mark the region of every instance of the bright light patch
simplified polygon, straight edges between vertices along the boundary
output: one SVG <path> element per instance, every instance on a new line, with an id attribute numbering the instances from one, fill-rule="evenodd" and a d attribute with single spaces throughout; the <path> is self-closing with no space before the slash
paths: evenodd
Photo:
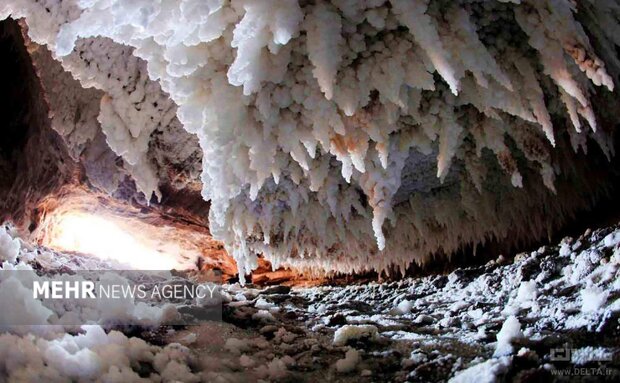
<path id="1" fill-rule="evenodd" d="M 177 261 L 178 254 L 167 252 L 158 248 L 156 240 L 145 235 L 132 235 L 128 230 L 112 220 L 102 216 L 84 213 L 70 213 L 62 216 L 54 225 L 53 236 L 46 242 L 48 246 L 59 250 L 72 251 L 93 255 L 102 259 L 114 260 L 127 265 L 134 269 L 147 270 L 169 270 L 174 268 L 178 269 L 184 267 Z"/>

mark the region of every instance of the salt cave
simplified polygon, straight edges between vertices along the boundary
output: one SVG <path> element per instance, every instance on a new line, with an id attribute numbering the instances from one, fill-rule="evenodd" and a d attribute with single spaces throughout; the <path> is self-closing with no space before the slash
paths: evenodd
<path id="1" fill-rule="evenodd" d="M 620 178 L 617 155 L 620 100 L 620 0 L 3 0 L 0 6 L 0 263 L 0 382 L 70 382 L 421 381 L 617 381 L 620 373 L 620 210 L 617 195 Z M 78 282 L 92 278 L 97 283 L 145 287 L 150 293 L 164 287 L 208 286 L 216 295 L 139 300 L 135 297 L 58 301 L 33 295 L 34 281 Z"/>

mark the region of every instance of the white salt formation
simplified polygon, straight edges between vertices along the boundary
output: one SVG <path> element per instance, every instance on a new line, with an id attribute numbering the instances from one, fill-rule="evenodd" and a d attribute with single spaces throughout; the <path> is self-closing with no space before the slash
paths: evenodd
<path id="1" fill-rule="evenodd" d="M 372 325 L 345 325 L 337 330 L 334 334 L 334 338 L 333 343 L 336 345 L 345 345 L 348 341 L 358 339 L 373 339 L 377 337 L 377 328 Z"/>
<path id="2" fill-rule="evenodd" d="M 453 252 L 463 245 L 511 235 L 516 239 L 542 234 L 567 213 L 539 184 L 556 193 L 556 179 L 562 176 L 560 136 L 569 137 L 574 151 L 585 150 L 588 138 L 595 139 L 607 157 L 613 153 L 606 126 L 591 105 L 613 91 L 620 66 L 614 50 L 620 43 L 620 1 L 514 1 L 364 0 L 354 1 L 236 0 L 64 0 L 4 0 L 0 6 L 0 18 L 25 18 L 31 40 L 46 47 L 82 85 L 102 91 L 98 120 L 110 148 L 120 156 L 145 197 L 160 196 L 158 170 L 147 157 L 155 129 L 173 130 L 176 113 L 185 130 L 198 136 L 202 152 L 202 197 L 211 201 L 210 220 L 212 234 L 224 243 L 239 265 L 240 277 L 257 267 L 256 253 L 263 253 L 274 266 L 286 265 L 317 270 L 361 271 L 425 261 L 431 252 Z M 90 131 L 71 134 L 76 145 L 94 136 Z M 514 233 L 514 228 L 527 221 L 527 228 Z M 511 188 L 529 187 L 527 195 Z M 76 123 L 74 129 L 91 129 Z"/>
<path id="3" fill-rule="evenodd" d="M 517 318 L 513 316 L 507 318 L 497 336 L 497 344 L 494 356 L 500 356 L 507 355 L 513 352 L 513 348 L 511 344 L 511 341 L 522 336 L 521 330 L 521 326 Z"/>
<path id="4" fill-rule="evenodd" d="M 18 239 L 12 237 L 4 226 L 0 226 L 0 263 L 6 262 L 14 263 L 18 257 L 20 248 L 20 244 Z"/>

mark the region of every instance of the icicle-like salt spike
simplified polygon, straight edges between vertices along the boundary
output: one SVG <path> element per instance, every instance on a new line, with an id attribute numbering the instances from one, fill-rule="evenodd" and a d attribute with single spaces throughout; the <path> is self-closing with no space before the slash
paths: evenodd
<path id="1" fill-rule="evenodd" d="M 461 126 L 456 122 L 454 116 L 450 114 L 445 114 L 440 117 L 439 150 L 437 158 L 437 177 L 443 182 L 448 172 L 451 163 L 457 149 L 458 148 L 463 130 Z"/>
<path id="2" fill-rule="evenodd" d="M 333 96 L 333 88 L 340 63 L 342 59 L 341 47 L 344 43 L 341 33 L 342 28 L 340 15 L 336 11 L 333 6 L 325 2 L 318 2 L 305 19 L 306 40 L 308 55 L 314 66 L 313 73 L 326 99 L 331 100 Z"/>
<path id="3" fill-rule="evenodd" d="M 522 194 L 510 194 L 516 207 L 498 212 L 495 192 L 488 192 L 487 177 L 497 164 L 486 161 L 483 148 L 489 148 L 503 173 L 499 183 L 511 188 L 533 184 L 520 164 L 542 175 L 531 188 L 539 195 L 554 188 L 557 166 L 550 160 L 556 138 L 552 122 L 570 121 L 578 133 L 569 132 L 573 147 L 584 149 L 587 137 L 592 137 L 610 156 L 612 149 L 592 107 L 595 94 L 613 90 L 620 63 L 593 48 L 619 45 L 619 1 L 580 4 L 600 25 L 586 29 L 587 17 L 577 17 L 573 3 L 558 0 L 447 3 L 433 0 L 294 1 L 294 0 L 170 0 L 165 2 L 119 0 L 59 1 L 3 0 L 0 17 L 24 17 L 33 42 L 47 46 L 65 69 L 85 87 L 99 88 L 103 95 L 99 111 L 99 128 L 147 198 L 154 193 L 159 197 L 157 168 L 150 161 L 154 131 L 165 131 L 176 116 L 186 130 L 198 136 L 202 153 L 202 197 L 211 201 L 210 230 L 237 260 L 241 277 L 258 265 L 254 254 L 262 253 L 272 262 L 317 271 L 383 270 L 393 264 L 422 263 L 438 248 L 447 253 L 467 243 L 506 237 L 512 223 L 530 218 L 519 204 Z M 525 237 L 543 229 L 542 217 L 530 225 Z"/>
<path id="4" fill-rule="evenodd" d="M 391 2 L 396 15 L 414 36 L 416 40 L 429 57 L 436 69 L 448 83 L 452 92 L 456 95 L 459 91 L 459 80 L 456 76 L 456 72 L 450 63 L 450 58 L 449 54 L 443 47 L 436 28 L 431 17 L 426 14 L 429 0 L 392 0 Z"/>

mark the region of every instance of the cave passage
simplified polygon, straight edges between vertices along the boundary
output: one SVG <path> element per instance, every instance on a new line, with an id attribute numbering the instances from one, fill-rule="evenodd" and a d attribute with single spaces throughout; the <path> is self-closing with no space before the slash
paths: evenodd
<path id="1" fill-rule="evenodd" d="M 620 118 L 620 0 L 581 2 L 559 1 L 326 0 L 196 1 L 137 2 L 124 0 L 55 1 L 2 0 L 0 14 L 0 382 L 189 382 L 509 382 L 620 381 L 620 170 L 618 155 Z"/>

